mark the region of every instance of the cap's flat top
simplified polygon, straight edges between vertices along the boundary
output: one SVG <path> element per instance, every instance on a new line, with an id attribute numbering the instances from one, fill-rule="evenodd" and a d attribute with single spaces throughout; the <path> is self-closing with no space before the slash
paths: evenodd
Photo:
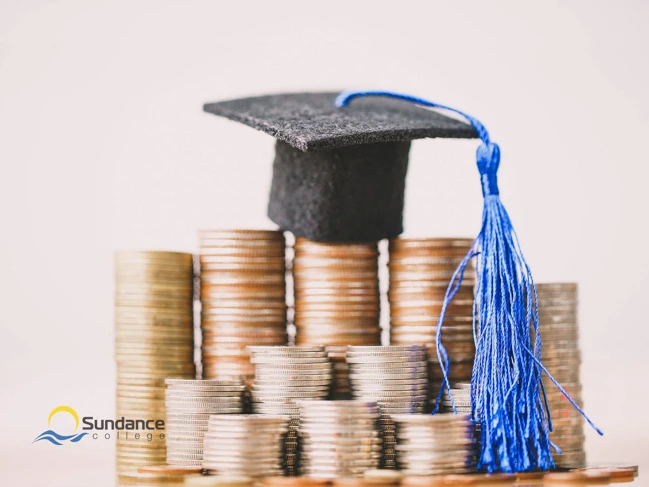
<path id="1" fill-rule="evenodd" d="M 264 132 L 303 151 L 329 149 L 367 143 L 405 141 L 422 138 L 476 138 L 477 134 L 470 125 L 405 101 L 376 97 L 354 99 L 348 106 L 337 108 L 334 103 L 338 92 L 320 92 L 316 93 L 295 93 L 261 96 L 204 104 L 204 111 L 237 121 Z"/>

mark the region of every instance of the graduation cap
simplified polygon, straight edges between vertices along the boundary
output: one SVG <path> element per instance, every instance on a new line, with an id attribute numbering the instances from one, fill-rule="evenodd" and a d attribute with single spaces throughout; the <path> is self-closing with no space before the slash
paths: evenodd
<path id="1" fill-rule="evenodd" d="M 337 242 L 372 241 L 399 236 L 402 231 L 402 215 L 409 146 L 411 140 L 428 137 L 465 138 L 479 137 L 481 142 L 475 153 L 484 199 L 481 229 L 470 250 L 456 270 L 448 287 L 437 326 L 436 347 L 444 378 L 437 405 L 445 388 L 451 398 L 449 382 L 449 358 L 444 346 L 442 332 L 447 306 L 458 290 L 469 261 L 476 259 L 476 279 L 474 308 L 476 351 L 471 387 L 471 400 L 474 419 L 480 424 L 480 448 L 477 465 L 479 470 L 513 472 L 553 468 L 547 405 L 540 375 L 544 372 L 576 409 L 601 434 L 584 412 L 542 365 L 536 290 L 530 268 L 525 259 L 511 220 L 500 198 L 497 177 L 500 160 L 500 149 L 479 120 L 459 110 L 411 95 L 382 91 L 364 91 L 344 93 L 302 93 L 249 98 L 205 105 L 206 111 L 238 121 L 273 135 L 277 143 L 268 216 L 282 228 L 312 240 Z M 468 121 L 469 125 L 421 107 L 450 111 Z"/>
<path id="2" fill-rule="evenodd" d="M 205 104 L 204 111 L 237 121 L 271 135 L 277 139 L 268 211 L 268 216 L 282 229 L 311 240 L 323 242 L 369 242 L 396 237 L 403 232 L 403 216 L 404 196 L 410 141 L 422 138 L 474 138 L 478 135 L 472 126 L 430 110 L 423 109 L 403 100 L 376 98 L 359 99 L 349 106 L 340 108 L 335 105 L 337 93 L 331 92 L 293 93 L 245 98 Z"/>

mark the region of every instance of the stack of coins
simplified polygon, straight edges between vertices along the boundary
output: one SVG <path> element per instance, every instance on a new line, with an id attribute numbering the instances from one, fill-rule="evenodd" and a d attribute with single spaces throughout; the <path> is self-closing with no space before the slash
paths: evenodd
<path id="1" fill-rule="evenodd" d="M 471 382 L 457 383 L 450 385 L 451 397 L 447 388 L 445 388 L 442 394 L 438 411 L 440 413 L 455 413 L 473 418 L 471 395 Z M 480 423 L 475 423 L 476 451 L 479 451 L 481 439 Z M 452 409 L 455 405 L 455 411 Z"/>
<path id="2" fill-rule="evenodd" d="M 251 487 L 256 486 L 255 479 L 243 476 L 225 476 L 205 475 L 200 477 L 194 477 L 188 478 L 185 482 L 185 486 L 206 487 Z"/>
<path id="3" fill-rule="evenodd" d="M 210 414 L 237 414 L 243 412 L 242 403 L 245 386 L 240 380 L 195 380 L 167 379 L 166 402 L 166 425 L 167 461 L 168 465 L 189 466 L 202 466 L 203 437 L 208 427 L 208 419 Z"/>
<path id="4" fill-rule="evenodd" d="M 577 283 L 549 283 L 536 285 L 538 298 L 539 320 L 539 331 L 542 342 L 541 352 L 543 364 L 579 406 L 583 408 L 582 387 L 580 379 L 581 354 L 579 347 L 579 334 L 577 318 Z M 546 392 L 554 429 L 550 436 L 551 441 L 560 447 L 563 453 L 553 455 L 556 465 L 582 465 L 586 463 L 586 458 L 584 446 L 585 438 L 583 428 L 583 419 L 579 413 L 544 374 L 543 383 Z"/>
<path id="5" fill-rule="evenodd" d="M 206 487 L 251 487 L 256 486 L 255 479 L 243 476 L 225 476 L 206 475 L 199 477 L 190 477 L 185 482 L 185 486 Z"/>
<path id="6" fill-rule="evenodd" d="M 300 434 L 302 449 L 301 467 L 303 475 L 318 478 L 331 478 L 362 475 L 366 470 L 375 469 L 379 465 L 381 453 L 381 441 L 377 431 L 378 408 L 375 402 L 347 400 L 341 401 L 300 401 Z"/>
<path id="7" fill-rule="evenodd" d="M 314 242 L 297 237 L 294 248 L 293 276 L 295 299 L 295 314 L 294 321 L 296 329 L 295 343 L 299 345 L 325 345 L 333 364 L 334 374 L 331 399 L 347 399 L 351 398 L 349 386 L 349 369 L 345 360 L 347 345 L 380 345 L 380 301 L 378 267 L 378 246 L 374 244 L 335 244 Z"/>
<path id="8" fill-rule="evenodd" d="M 448 389 L 445 388 L 442 395 L 440 403 L 439 412 L 453 412 L 453 404 L 455 407 L 455 411 L 459 414 L 472 416 L 471 391 L 471 383 L 457 383 L 450 386 L 451 396 L 449 396 Z"/>
<path id="9" fill-rule="evenodd" d="M 309 399 L 325 400 L 329 396 L 332 377 L 331 362 L 323 346 L 313 346 L 261 347 L 249 347 L 255 370 L 255 379 L 252 391 L 252 408 L 255 413 L 278 415 L 288 415 L 291 419 L 289 431 L 285 443 L 285 460 L 286 470 L 289 475 L 295 475 L 298 471 L 298 445 L 297 433 L 299 425 L 299 401 Z"/>
<path id="10" fill-rule="evenodd" d="M 297 237 L 295 245 L 295 254 L 293 268 L 295 295 L 295 309 L 296 345 L 374 345 L 380 343 L 380 302 L 378 272 L 378 248 L 376 244 L 342 244 L 318 243 Z"/>
<path id="11" fill-rule="evenodd" d="M 440 390 L 443 378 L 436 345 L 437 326 L 447 289 L 454 272 L 471 248 L 473 241 L 469 239 L 447 238 L 406 239 L 400 238 L 389 241 L 389 289 L 388 296 L 390 304 L 390 344 L 395 345 L 420 344 L 424 343 L 428 345 L 430 393 L 432 403 Z M 451 382 L 461 382 L 470 381 L 475 353 L 472 325 L 475 274 L 472 264 L 466 268 L 461 286 L 446 310 L 443 326 L 442 342 L 450 359 L 449 377 Z"/>
<path id="12" fill-rule="evenodd" d="M 398 443 L 397 447 L 399 467 L 404 470 L 404 475 L 435 475 L 457 473 L 466 473 L 473 470 L 476 451 L 474 424 L 468 415 L 450 414 L 401 414 L 392 416 L 397 426 Z"/>
<path id="13" fill-rule="evenodd" d="M 189 471 L 166 466 L 152 467 L 146 470 L 127 470 L 118 473 L 117 487 L 134 486 L 147 486 L 180 485 L 184 485 L 187 480 L 192 478 L 201 477 L 200 471 Z"/>
<path id="14" fill-rule="evenodd" d="M 347 357 L 351 372 L 350 376 L 353 397 L 358 400 L 375 401 L 379 404 L 381 412 L 380 429 L 383 445 L 382 468 L 396 468 L 396 445 L 395 426 L 390 415 L 402 413 L 424 413 L 427 403 L 427 362 L 426 347 L 422 345 L 407 345 L 405 346 L 349 346 Z"/>
<path id="15" fill-rule="evenodd" d="M 165 420 L 165 390 L 164 377 L 195 378 L 193 327 L 193 258 L 191 254 L 172 252 L 144 251 L 124 251 L 115 253 L 116 288 L 115 303 L 115 330 L 117 370 L 116 407 L 117 418 L 137 420 Z M 158 438 L 148 441 L 145 434 L 138 440 L 134 435 L 121 435 L 117 442 L 117 470 L 121 471 L 143 465 L 164 463 L 166 459 L 165 441 Z"/>
<path id="16" fill-rule="evenodd" d="M 288 430 L 289 416 L 259 415 L 212 415 L 209 419 L 209 426 L 204 438 L 203 468 L 207 470 L 209 474 L 244 476 L 256 478 L 283 474 L 284 439 Z"/>
<path id="17" fill-rule="evenodd" d="M 254 373 L 246 347 L 250 345 L 282 345 L 288 343 L 286 327 L 285 270 L 285 240 L 282 232 L 257 230 L 214 230 L 200 232 L 201 296 L 202 311 L 201 315 L 203 366 L 203 378 L 241 377 L 245 380 L 253 379 Z"/>
<path id="18" fill-rule="evenodd" d="M 333 372 L 329 399 L 334 400 L 342 400 L 351 399 L 351 390 L 349 374 L 349 365 L 346 359 L 347 349 L 347 345 L 336 346 L 336 345 L 324 347 L 332 363 L 332 372 Z"/>

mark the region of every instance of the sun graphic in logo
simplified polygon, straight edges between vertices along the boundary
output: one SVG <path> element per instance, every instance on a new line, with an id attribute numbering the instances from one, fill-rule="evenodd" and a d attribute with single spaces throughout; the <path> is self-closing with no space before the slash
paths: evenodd
<path id="1" fill-rule="evenodd" d="M 75 427 L 72 435 L 64 436 L 50 429 L 46 430 L 33 440 L 33 442 L 44 440 L 61 447 L 64 442 L 69 442 L 76 443 L 89 433 L 83 432 L 76 435 L 79 425 L 79 417 L 76 411 L 72 408 L 68 406 L 58 406 L 51 411 L 48 417 L 48 428 L 50 427 L 52 419 L 57 413 L 66 413 L 72 416 L 75 422 Z"/>

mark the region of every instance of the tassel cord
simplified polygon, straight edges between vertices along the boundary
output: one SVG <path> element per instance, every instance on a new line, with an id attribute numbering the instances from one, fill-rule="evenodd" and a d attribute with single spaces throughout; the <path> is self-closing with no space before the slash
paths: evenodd
<path id="1" fill-rule="evenodd" d="M 546 469 L 554 466 L 550 449 L 560 451 L 549 439 L 552 423 L 546 392 L 541 376 L 544 372 L 567 399 L 598 433 L 602 433 L 541 363 L 541 340 L 539 332 L 538 298 L 531 271 L 523 255 L 518 237 L 508 214 L 500 199 L 497 178 L 500 161 L 500 147 L 492 142 L 484 125 L 472 116 L 453 108 L 409 95 L 384 91 L 342 92 L 336 100 L 336 106 L 343 107 L 354 98 L 366 96 L 381 96 L 399 99 L 427 107 L 448 110 L 465 118 L 474 128 L 482 143 L 477 149 L 476 154 L 484 200 L 481 229 L 470 250 L 455 271 L 447 288 L 438 323 L 436 336 L 437 358 L 443 373 L 442 383 L 433 413 L 437 412 L 443 392 L 447 390 L 453 411 L 457 413 L 449 382 L 450 360 L 443 344 L 443 325 L 448 306 L 460 287 L 468 264 L 475 256 L 477 275 L 473 308 L 472 326 L 476 351 L 471 383 L 472 416 L 481 426 L 481 448 L 477 466 L 490 472 L 501 471 L 509 472 L 530 470 L 536 467 Z"/>

